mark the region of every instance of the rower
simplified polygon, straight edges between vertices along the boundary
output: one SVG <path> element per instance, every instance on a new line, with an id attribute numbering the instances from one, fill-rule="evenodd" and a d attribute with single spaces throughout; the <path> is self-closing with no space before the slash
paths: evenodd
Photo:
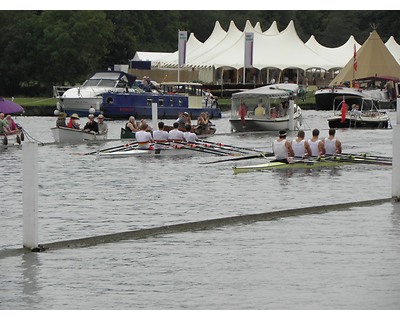
<path id="1" fill-rule="evenodd" d="M 297 159 L 303 159 L 307 157 L 311 156 L 312 152 L 309 144 L 308 141 L 304 140 L 305 136 L 305 132 L 303 130 L 299 130 L 296 139 L 293 140 L 291 145 L 294 153 L 294 158 Z"/>
<path id="2" fill-rule="evenodd" d="M 289 157 L 293 157 L 294 153 L 290 142 L 286 140 L 286 136 L 287 134 L 286 130 L 280 130 L 279 133 L 279 137 L 272 143 L 272 147 L 276 160 L 272 160 L 271 162 L 278 162 L 289 163 Z"/>
<path id="3" fill-rule="evenodd" d="M 176 121 L 173 125 L 173 129 L 169 131 L 168 136 L 168 140 L 172 142 L 182 142 L 184 139 L 183 132 L 177 128 L 179 128 L 179 123 L 177 122 Z"/>
<path id="4" fill-rule="evenodd" d="M 322 140 L 323 144 L 323 152 L 326 156 L 331 155 L 341 154 L 342 152 L 342 146 L 340 140 L 335 137 L 336 130 L 334 128 L 330 128 L 328 133 L 329 137 Z"/>
<path id="5" fill-rule="evenodd" d="M 158 124 L 158 130 L 155 130 L 153 133 L 153 137 L 155 144 L 155 148 L 157 149 L 161 149 L 165 148 L 166 144 L 168 144 L 168 132 L 164 130 L 164 122 L 160 121 Z"/>
<path id="6" fill-rule="evenodd" d="M 190 124 L 186 124 L 185 129 L 186 131 L 184 133 L 184 140 L 188 143 L 192 143 L 196 142 L 198 138 L 197 137 L 196 133 L 192 132 L 192 128 Z"/>
<path id="7" fill-rule="evenodd" d="M 311 156 L 315 157 L 319 157 L 322 153 L 323 155 L 323 146 L 321 140 L 319 139 L 319 135 L 320 131 L 318 129 L 314 129 L 312 132 L 312 138 L 308 139 L 308 142 L 312 153 Z"/>
<path id="8" fill-rule="evenodd" d="M 140 149 L 151 150 L 155 148 L 152 146 L 150 146 L 150 143 L 154 141 L 150 132 L 146 131 L 148 129 L 148 125 L 146 122 L 142 122 L 142 123 L 139 128 L 139 131 L 136 132 L 135 137 L 138 144 L 138 149 Z"/>

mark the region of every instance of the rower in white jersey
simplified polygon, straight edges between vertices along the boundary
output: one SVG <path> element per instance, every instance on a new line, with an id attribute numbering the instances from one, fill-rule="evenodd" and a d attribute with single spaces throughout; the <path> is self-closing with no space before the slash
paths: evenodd
<path id="1" fill-rule="evenodd" d="M 179 125 L 178 121 L 173 124 L 173 129 L 169 131 L 168 140 L 171 142 L 181 142 L 184 140 L 183 133 L 182 131 L 178 129 Z"/>
<path id="2" fill-rule="evenodd" d="M 335 137 L 336 131 L 334 128 L 330 128 L 328 134 L 329 134 L 328 138 L 323 139 L 323 154 L 328 155 L 332 155 L 341 154 L 342 152 L 342 148 L 340 140 Z"/>
<path id="3" fill-rule="evenodd" d="M 186 132 L 184 132 L 184 141 L 188 143 L 195 143 L 198 139 L 196 133 L 192 132 L 192 128 L 190 124 L 186 124 L 185 128 Z"/>
<path id="4" fill-rule="evenodd" d="M 293 157 L 294 153 L 290 142 L 286 140 L 286 137 L 287 133 L 285 130 L 281 130 L 280 132 L 279 130 L 279 137 L 272 143 L 272 147 L 276 160 L 272 160 L 271 162 L 278 162 L 289 163 L 289 157 Z"/>
<path id="5" fill-rule="evenodd" d="M 312 153 L 308 141 L 304 140 L 305 136 L 305 132 L 303 130 L 299 130 L 296 138 L 292 142 L 292 148 L 294 153 L 294 157 L 296 160 L 305 158 L 311 156 Z"/>
<path id="6" fill-rule="evenodd" d="M 138 149 L 143 149 L 152 150 L 153 148 L 154 147 L 149 144 L 154 141 L 150 132 L 146 131 L 148 128 L 148 124 L 144 122 L 140 125 L 139 129 L 141 129 L 135 133 L 135 137 L 138 144 Z"/>
<path id="7" fill-rule="evenodd" d="M 158 124 L 158 130 L 153 131 L 153 139 L 155 143 L 154 147 L 156 148 L 154 149 L 162 149 L 167 147 L 165 146 L 169 143 L 168 138 L 168 132 L 164 130 L 164 122 L 160 121 Z"/>
<path id="8" fill-rule="evenodd" d="M 312 132 L 312 138 L 308 139 L 308 141 L 311 151 L 311 156 L 315 157 L 319 157 L 323 152 L 323 148 L 321 140 L 319 138 L 319 133 L 320 133 L 318 129 L 314 129 Z"/>

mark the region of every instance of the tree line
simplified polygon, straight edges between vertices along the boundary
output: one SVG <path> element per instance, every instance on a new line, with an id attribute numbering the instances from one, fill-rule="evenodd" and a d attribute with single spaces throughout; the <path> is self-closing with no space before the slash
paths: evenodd
<path id="1" fill-rule="evenodd" d="M 259 21 L 263 31 L 267 30 L 275 20 L 280 31 L 284 30 L 292 19 L 300 38 L 305 43 L 312 34 L 320 44 L 329 47 L 337 47 L 345 43 L 352 34 L 360 45 L 366 40 L 374 28 L 385 43 L 391 35 L 400 42 L 400 20 L 397 11 L 342 11 L 338 10 L 262 11 L 225 10 L 209 11 L 196 10 L 170 11 L 117 10 L 113 11 L 80 11 L 0 11 L 0 96 L 23 95 L 33 96 L 42 95 L 52 95 L 52 85 L 73 85 L 81 83 L 96 71 L 112 68 L 114 64 L 128 64 L 128 60 L 133 58 L 136 51 L 170 52 L 176 51 L 178 30 L 185 30 L 195 35 L 197 39 L 203 42 L 211 35 L 215 22 L 219 21 L 223 29 L 227 31 L 231 20 L 242 31 L 248 19 L 254 26 Z"/>

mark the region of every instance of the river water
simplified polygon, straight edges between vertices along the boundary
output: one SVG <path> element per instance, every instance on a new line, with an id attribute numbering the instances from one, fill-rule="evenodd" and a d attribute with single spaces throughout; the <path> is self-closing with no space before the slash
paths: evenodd
<path id="1" fill-rule="evenodd" d="M 282 310 L 333 310 L 400 309 L 400 205 L 391 201 L 370 207 L 360 207 L 224 227 L 202 231 L 162 235 L 139 240 L 124 241 L 77 249 L 66 249 L 17 255 L 0 259 L 0 309 L 96 309 L 151 310 L 158 309 L 229 310 L 233 309 Z M 314 170 L 274 171 L 233 175 L 231 167 L 235 164 L 262 163 L 262 159 L 208 164 L 204 163 L 221 157 L 197 153 L 190 157 L 100 159 L 84 153 L 119 145 L 122 141 L 109 141 L 101 145 L 87 145 L 61 146 L 54 144 L 50 129 L 56 121 L 51 117 L 20 117 L 16 120 L 25 128 L 28 138 L 45 143 L 38 146 L 39 208 L 39 244 L 217 218 L 391 197 L 392 167 L 362 164 Z M 0 149 L 1 177 L 0 251 L 22 247 L 22 148 Z M 336 135 L 342 142 L 344 152 L 368 152 L 375 155 L 392 156 L 393 130 L 341 130 Z M 218 134 L 208 140 L 269 151 L 276 133 L 230 134 L 229 113 L 224 113 L 223 118 L 215 120 Z M 322 138 L 327 136 L 328 126 L 326 120 L 330 111 L 304 111 L 306 138 L 310 137 L 312 128 L 320 128 Z M 123 121 L 109 121 L 109 138 L 118 138 Z M 391 118 L 395 121 L 395 113 L 391 112 Z"/>

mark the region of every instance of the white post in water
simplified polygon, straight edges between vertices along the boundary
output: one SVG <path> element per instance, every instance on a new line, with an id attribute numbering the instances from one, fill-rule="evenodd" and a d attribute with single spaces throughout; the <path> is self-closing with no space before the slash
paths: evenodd
<path id="1" fill-rule="evenodd" d="M 399 201 L 400 201 L 400 114 L 399 110 L 400 106 L 400 98 L 397 98 L 396 124 L 393 127 L 393 146 L 392 169 L 392 197 Z"/>
<path id="2" fill-rule="evenodd" d="M 295 100 L 291 99 L 289 101 L 289 111 L 288 109 L 289 115 L 289 129 L 290 131 L 294 131 L 294 101 Z"/>
<path id="3" fill-rule="evenodd" d="M 37 172 L 38 166 L 38 146 L 36 142 L 26 141 L 23 145 L 23 247 L 33 249 L 38 247 L 38 176 Z"/>
<path id="4" fill-rule="evenodd" d="M 157 127 L 158 117 L 158 104 L 156 103 L 152 103 L 152 120 L 154 124 L 154 129 L 155 131 Z"/>

